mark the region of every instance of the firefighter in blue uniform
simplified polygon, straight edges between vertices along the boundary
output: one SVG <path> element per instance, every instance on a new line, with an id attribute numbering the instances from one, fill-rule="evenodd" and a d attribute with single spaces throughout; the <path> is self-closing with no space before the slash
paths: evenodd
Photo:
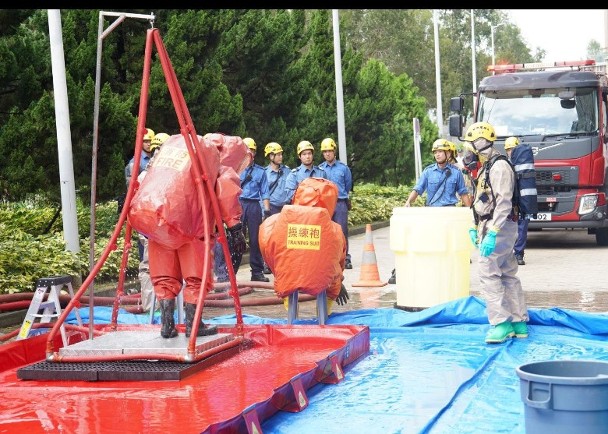
<path id="1" fill-rule="evenodd" d="M 352 269 L 351 256 L 349 252 L 348 239 L 348 212 L 351 207 L 350 202 L 349 193 L 352 189 L 352 176 L 350 168 L 341 161 L 336 159 L 336 151 L 337 147 L 335 141 L 331 138 L 325 138 L 321 143 L 321 150 L 325 161 L 318 166 L 327 173 L 328 179 L 336 184 L 338 188 L 338 197 L 336 207 L 331 219 L 340 225 L 346 239 L 346 252 L 345 269 Z"/>
<path id="2" fill-rule="evenodd" d="M 299 166 L 291 170 L 286 180 L 285 186 L 286 192 L 286 199 L 285 204 L 291 204 L 297 188 L 300 182 L 304 179 L 310 177 L 314 177 L 328 179 L 327 173 L 318 166 L 314 165 L 314 146 L 308 141 L 304 140 L 299 143 L 296 150 L 301 163 Z"/>

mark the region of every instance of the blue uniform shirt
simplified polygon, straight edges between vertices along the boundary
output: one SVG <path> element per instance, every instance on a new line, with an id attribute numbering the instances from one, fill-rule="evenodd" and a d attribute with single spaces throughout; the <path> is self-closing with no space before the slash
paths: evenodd
<path id="1" fill-rule="evenodd" d="M 142 151 L 140 156 L 140 160 L 139 171 L 138 175 L 142 173 L 146 168 L 151 158 L 149 155 Z M 127 186 L 128 186 L 132 173 L 134 165 L 134 155 L 125 167 L 125 175 Z"/>
<path id="2" fill-rule="evenodd" d="M 426 206 L 446 206 L 455 205 L 458 201 L 456 193 L 460 195 L 468 194 L 468 190 L 466 186 L 462 172 L 455 165 L 448 163 L 444 169 L 438 168 L 440 167 L 435 163 L 426 167 L 423 171 L 418 181 L 413 189 L 420 195 L 425 191 L 427 191 Z M 449 173 L 449 176 L 445 176 Z"/>
<path id="3" fill-rule="evenodd" d="M 327 173 L 329 180 L 335 183 L 338 187 L 338 199 L 348 199 L 352 186 L 352 175 L 349 167 L 339 160 L 335 159 L 331 165 L 326 160 L 318 166 Z"/>
<path id="4" fill-rule="evenodd" d="M 272 169 L 271 165 L 266 166 L 264 170 L 265 170 L 269 188 L 269 192 L 270 204 L 274 206 L 280 207 L 286 203 L 286 194 L 285 185 L 290 169 L 285 165 L 281 164 L 277 172 Z"/>
<path id="5" fill-rule="evenodd" d="M 314 177 L 328 179 L 327 173 L 322 169 L 319 166 L 313 165 L 312 169 L 308 169 L 302 164 L 296 168 L 292 169 L 287 177 L 285 185 L 285 204 L 291 204 L 293 198 L 296 190 L 300 182 L 306 178 L 310 177 Z"/>
<path id="6" fill-rule="evenodd" d="M 240 198 L 243 199 L 262 200 L 269 199 L 269 191 L 267 177 L 264 168 L 255 163 L 246 169 L 240 174 L 240 179 L 242 191 Z"/>

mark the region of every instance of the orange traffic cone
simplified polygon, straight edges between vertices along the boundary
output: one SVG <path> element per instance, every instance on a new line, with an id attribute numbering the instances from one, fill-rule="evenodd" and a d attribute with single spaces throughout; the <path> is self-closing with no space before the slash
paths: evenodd
<path id="1" fill-rule="evenodd" d="M 373 244 L 371 224 L 366 224 L 366 243 L 363 250 L 363 257 L 361 265 L 361 269 L 360 278 L 358 282 L 352 284 L 353 287 L 379 287 L 387 285 L 387 282 L 380 281 L 380 279 L 374 245 Z"/>

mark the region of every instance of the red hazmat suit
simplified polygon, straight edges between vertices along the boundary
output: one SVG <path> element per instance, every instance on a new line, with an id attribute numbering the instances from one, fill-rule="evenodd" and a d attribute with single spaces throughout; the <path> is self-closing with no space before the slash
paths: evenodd
<path id="1" fill-rule="evenodd" d="M 174 135 L 165 141 L 147 170 L 147 174 L 142 182 L 131 203 L 128 218 L 133 228 L 147 237 L 149 242 L 149 258 L 150 272 L 157 300 L 174 299 L 180 291 L 185 279 L 184 302 L 193 304 L 197 303 L 203 271 L 204 245 L 203 237 L 205 232 L 202 208 L 195 182 L 195 177 L 185 140 L 182 135 Z M 251 155 L 240 137 L 217 134 L 208 134 L 203 138 L 199 137 L 197 151 L 202 153 L 208 181 L 214 185 L 219 204 L 222 221 L 230 228 L 240 223 L 241 209 L 238 198 L 241 192 L 238 173 L 250 163 Z M 209 232 L 213 234 L 215 222 L 210 199 L 206 197 L 203 205 L 209 212 Z M 205 288 L 207 292 L 213 287 L 213 275 L 210 268 Z M 212 257 L 208 265 L 213 263 Z"/>
<path id="2" fill-rule="evenodd" d="M 272 215 L 263 222 L 259 230 L 259 243 L 263 258 L 275 276 L 274 285 L 275 293 L 281 297 L 285 297 L 297 290 L 307 294 L 316 295 L 326 289 L 328 298 L 335 300 L 340 292 L 346 255 L 346 241 L 340 225 L 330 220 L 337 202 L 338 188 L 334 183 L 328 180 L 319 178 L 307 178 L 299 184 L 294 197 L 293 205 L 285 205 L 280 213 Z"/>

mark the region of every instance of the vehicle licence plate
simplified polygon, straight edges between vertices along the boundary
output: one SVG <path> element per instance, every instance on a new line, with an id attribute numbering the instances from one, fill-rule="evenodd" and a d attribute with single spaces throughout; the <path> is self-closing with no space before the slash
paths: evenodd
<path id="1" fill-rule="evenodd" d="M 552 219 L 552 214 L 550 213 L 538 213 L 536 218 L 530 218 L 530 221 L 551 221 Z"/>

